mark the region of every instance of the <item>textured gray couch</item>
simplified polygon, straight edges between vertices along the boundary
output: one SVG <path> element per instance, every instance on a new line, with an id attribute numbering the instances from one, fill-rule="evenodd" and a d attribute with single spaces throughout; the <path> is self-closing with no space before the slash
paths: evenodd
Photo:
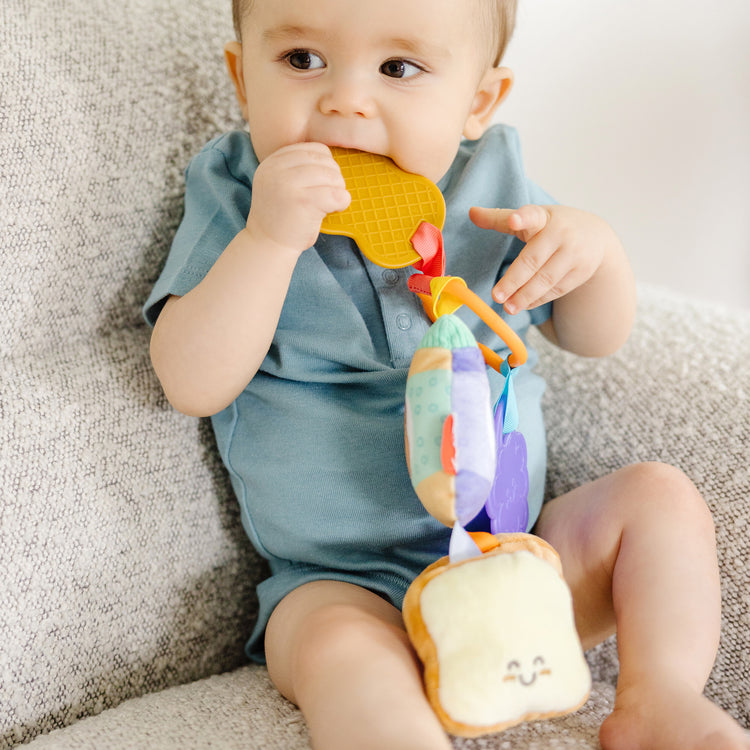
<path id="1" fill-rule="evenodd" d="M 0 749 L 31 741 L 34 748 L 308 748 L 306 730 L 298 712 L 275 693 L 263 668 L 246 664 L 242 647 L 255 618 L 254 586 L 264 565 L 248 548 L 225 475 L 217 462 L 207 423 L 177 415 L 165 402 L 148 362 L 148 333 L 138 311 L 162 263 L 181 212 L 182 171 L 189 158 L 212 134 L 240 124 L 223 68 L 222 44 L 231 35 L 229 0 L 51 0 L 2 0 L 0 15 Z M 642 289 L 636 332 L 622 353 L 603 361 L 584 361 L 542 347 L 543 371 L 550 381 L 546 403 L 550 432 L 549 492 L 554 494 L 634 460 L 659 459 L 680 465 L 703 490 L 715 515 L 723 571 L 724 637 L 707 692 L 747 726 L 750 715 L 749 541 L 750 315 L 708 308 L 654 289 Z M 494 737 L 455 743 L 458 748 L 597 748 L 597 726 L 611 708 L 617 668 L 615 643 L 611 641 L 588 655 L 596 678 L 591 700 L 577 715 L 521 728 Z"/>

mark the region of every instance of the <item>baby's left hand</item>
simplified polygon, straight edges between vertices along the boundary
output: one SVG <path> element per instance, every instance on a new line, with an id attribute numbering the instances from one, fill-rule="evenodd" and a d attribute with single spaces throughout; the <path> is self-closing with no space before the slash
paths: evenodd
<path id="1" fill-rule="evenodd" d="M 601 265 L 606 250 L 614 232 L 604 220 L 590 213 L 570 207 L 555 205 L 547 206 L 527 205 L 517 209 L 495 209 L 474 207 L 470 211 L 470 218 L 479 227 L 513 235 L 527 244 L 492 290 L 493 297 L 510 314 L 535 307 L 563 296 L 588 281 Z"/>

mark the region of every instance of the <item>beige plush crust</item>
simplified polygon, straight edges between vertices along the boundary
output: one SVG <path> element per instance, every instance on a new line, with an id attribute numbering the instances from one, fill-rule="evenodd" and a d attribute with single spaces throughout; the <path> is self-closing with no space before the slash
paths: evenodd
<path id="1" fill-rule="evenodd" d="M 453 364 L 453 355 L 452 350 L 441 347 L 425 347 L 417 349 L 413 356 L 410 366 L 409 375 L 439 369 L 451 371 Z"/>
<path id="2" fill-rule="evenodd" d="M 433 517 L 448 527 L 452 527 L 457 520 L 456 511 L 456 487 L 455 476 L 444 471 L 436 471 L 424 479 L 414 488 L 417 495 L 423 505 Z"/>
<path id="3" fill-rule="evenodd" d="M 424 506 L 433 517 L 448 527 L 452 527 L 456 521 L 455 500 L 456 493 L 455 486 L 455 476 L 451 475 L 444 471 L 437 471 L 421 481 L 415 489 L 416 494 Z M 411 465 L 410 449 L 407 428 L 404 424 L 404 443 L 407 466 Z"/>
<path id="4" fill-rule="evenodd" d="M 421 481 L 415 490 L 421 502 L 431 515 L 446 526 L 452 527 L 456 520 L 455 503 L 455 477 L 444 471 L 437 471 Z M 412 359 L 408 376 L 418 373 L 436 370 L 443 370 L 450 371 L 452 367 L 452 350 L 441 347 L 426 347 L 417 349 Z M 411 476 L 411 462 L 407 416 L 405 411 L 404 420 L 404 442 L 407 466 Z"/>
<path id="5" fill-rule="evenodd" d="M 451 563 L 446 555 L 423 571 L 414 581 L 407 591 L 403 605 L 403 618 L 411 641 L 424 667 L 424 680 L 426 693 L 433 708 L 445 729 L 451 734 L 462 737 L 473 737 L 502 731 L 510 727 L 524 722 L 551 718 L 578 710 L 587 700 L 588 694 L 577 704 L 564 711 L 541 713 L 529 712 L 514 720 L 486 726 L 477 726 L 455 721 L 444 710 L 439 699 L 440 669 L 436 647 L 422 618 L 420 604 L 421 594 L 427 584 L 436 577 L 441 575 Z M 496 534 L 500 544 L 484 555 L 490 556 L 506 554 L 524 550 L 529 552 L 551 564 L 562 578 L 562 570 L 559 556 L 552 546 L 537 536 L 521 533 Z M 452 565 L 470 564 L 475 557 Z"/>

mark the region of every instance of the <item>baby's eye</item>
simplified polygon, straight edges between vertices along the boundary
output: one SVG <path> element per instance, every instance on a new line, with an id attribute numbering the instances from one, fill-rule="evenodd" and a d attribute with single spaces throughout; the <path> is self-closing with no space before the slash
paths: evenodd
<path id="1" fill-rule="evenodd" d="M 295 50 L 285 55 L 286 60 L 290 66 L 298 70 L 308 70 L 317 69 L 325 67 L 325 63 L 321 57 L 314 53 L 307 50 Z"/>
<path id="2" fill-rule="evenodd" d="M 398 79 L 409 78 L 424 72 L 424 69 L 415 64 L 405 60 L 399 59 L 392 59 L 383 63 L 380 68 L 380 72 L 385 76 Z"/>

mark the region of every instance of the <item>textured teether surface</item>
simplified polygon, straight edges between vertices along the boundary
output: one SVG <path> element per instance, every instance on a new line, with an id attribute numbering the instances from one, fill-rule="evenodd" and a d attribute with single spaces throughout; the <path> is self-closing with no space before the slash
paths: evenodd
<path id="1" fill-rule="evenodd" d="M 386 157 L 355 150 L 332 147 L 332 154 L 339 165 L 352 198 L 351 204 L 346 211 L 329 214 L 320 226 L 323 233 L 349 236 L 354 239 L 363 254 L 376 264 L 388 268 L 401 268 L 417 262 L 420 258 L 409 241 L 421 222 L 426 221 L 442 229 L 445 218 L 445 202 L 436 185 L 426 178 L 405 172 Z"/>

